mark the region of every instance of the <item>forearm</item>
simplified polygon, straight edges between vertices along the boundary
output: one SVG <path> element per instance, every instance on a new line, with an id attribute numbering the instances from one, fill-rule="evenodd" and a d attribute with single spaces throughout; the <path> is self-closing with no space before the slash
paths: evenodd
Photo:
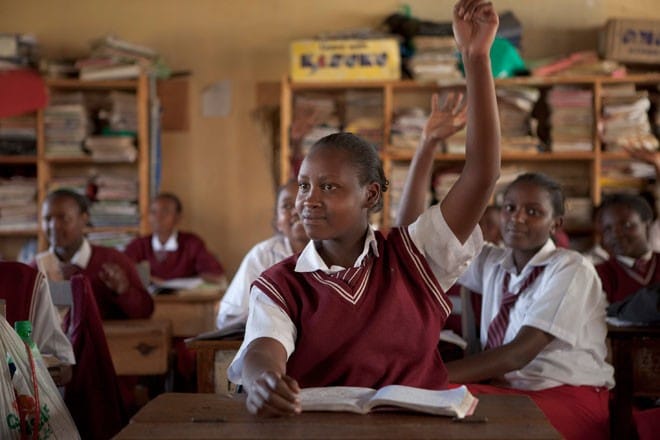
<path id="1" fill-rule="evenodd" d="M 287 357 L 285 347 L 278 341 L 271 338 L 258 338 L 251 342 L 244 355 L 241 377 L 243 385 L 247 387 L 261 376 L 265 372 L 273 372 L 283 376 L 286 372 L 286 363 Z"/>
<path id="2" fill-rule="evenodd" d="M 131 319 L 146 319 L 150 317 L 153 312 L 154 306 L 152 298 L 144 288 L 131 285 L 121 294 L 116 294 L 114 297 L 115 302 L 117 303 L 127 317 Z"/>
<path id="3" fill-rule="evenodd" d="M 433 159 L 435 147 L 432 143 L 422 138 L 420 147 L 417 150 L 411 163 L 403 190 L 395 226 L 406 226 L 414 222 L 416 219 L 425 209 L 426 191 L 429 185 L 433 164 Z"/>

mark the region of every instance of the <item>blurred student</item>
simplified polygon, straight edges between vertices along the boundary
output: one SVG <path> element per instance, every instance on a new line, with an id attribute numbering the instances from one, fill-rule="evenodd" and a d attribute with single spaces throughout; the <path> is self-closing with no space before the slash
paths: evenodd
<path id="1" fill-rule="evenodd" d="M 156 282 L 176 278 L 201 277 L 204 281 L 215 284 L 224 284 L 226 280 L 223 267 L 217 259 L 209 252 L 201 238 L 196 234 L 179 230 L 178 226 L 182 217 L 182 205 L 178 197 L 171 193 L 161 193 L 152 201 L 149 211 L 149 220 L 153 233 L 147 236 L 136 238 L 129 243 L 124 252 L 132 260 L 137 263 L 148 261 L 152 280 Z"/>
<path id="2" fill-rule="evenodd" d="M 298 214 L 295 209 L 295 201 L 298 188 L 297 181 L 291 180 L 278 188 L 277 201 L 274 223 L 277 233 L 272 237 L 255 245 L 245 256 L 222 299 L 217 319 L 217 325 L 219 329 L 238 326 L 244 327 L 248 317 L 249 292 L 252 284 L 264 270 L 292 255 L 301 252 L 309 240 Z"/>
<path id="3" fill-rule="evenodd" d="M 85 237 L 84 231 L 89 221 L 89 216 L 87 200 L 76 192 L 66 189 L 58 189 L 48 194 L 42 208 L 42 227 L 48 238 L 50 245 L 49 250 L 36 255 L 36 265 L 49 279 L 60 280 L 69 280 L 73 274 L 81 273 L 89 279 L 102 319 L 145 319 L 151 316 L 154 305 L 151 297 L 145 289 L 133 264 L 125 255 L 115 249 L 91 244 Z"/>

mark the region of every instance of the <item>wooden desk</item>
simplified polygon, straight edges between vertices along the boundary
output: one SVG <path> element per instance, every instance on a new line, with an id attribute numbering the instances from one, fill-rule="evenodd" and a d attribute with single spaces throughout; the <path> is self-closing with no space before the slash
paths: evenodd
<path id="1" fill-rule="evenodd" d="M 276 418 L 260 418 L 248 414 L 245 408 L 243 395 L 193 394 L 166 393 L 157 397 L 140 410 L 131 421 L 115 438 L 120 440 L 137 439 L 206 439 L 229 438 L 233 439 L 256 438 L 268 439 L 355 438 L 386 439 L 434 439 L 557 439 L 562 438 L 528 396 L 501 395 L 481 396 L 475 415 L 489 417 L 486 423 L 467 423 L 453 422 L 451 418 L 399 412 L 383 412 L 366 415 L 336 412 L 311 412 L 292 417 Z"/>
<path id="2" fill-rule="evenodd" d="M 619 327 L 608 324 L 608 337 L 611 343 L 612 355 L 612 361 L 615 371 L 615 386 L 610 404 L 610 417 L 612 438 L 634 438 L 634 428 L 632 417 L 633 397 L 638 396 L 660 397 L 660 326 Z"/>
<path id="3" fill-rule="evenodd" d="M 201 333 L 216 329 L 216 321 L 219 302 L 224 293 L 224 288 L 218 287 L 216 288 L 203 288 L 187 291 L 181 291 L 170 294 L 159 294 L 153 296 L 155 306 L 152 319 L 162 319 L 169 320 L 172 324 L 172 336 L 177 337 L 186 337 L 195 336 Z"/>
<path id="4" fill-rule="evenodd" d="M 171 327 L 169 321 L 149 319 L 150 320 L 130 320 L 104 321 L 103 325 L 109 349 L 117 375 L 159 375 L 168 372 L 170 351 Z"/>
<path id="5" fill-rule="evenodd" d="M 240 347 L 242 340 L 200 340 L 198 341 L 192 341 L 186 344 L 188 348 L 196 352 L 197 368 L 197 393 L 222 393 L 228 391 L 226 369 Z M 216 372 L 216 364 L 219 364 L 220 372 Z"/>

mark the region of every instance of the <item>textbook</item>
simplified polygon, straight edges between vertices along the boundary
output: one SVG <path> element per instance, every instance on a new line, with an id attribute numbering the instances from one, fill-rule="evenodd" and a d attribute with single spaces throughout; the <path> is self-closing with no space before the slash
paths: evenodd
<path id="1" fill-rule="evenodd" d="M 303 411 L 343 411 L 364 414 L 383 408 L 398 408 L 442 416 L 453 416 L 461 419 L 474 413 L 478 400 L 468 390 L 465 386 L 446 390 L 430 390 L 400 385 L 389 385 L 377 390 L 363 387 L 348 387 L 342 386 L 305 388 L 301 390 L 301 403 Z"/>

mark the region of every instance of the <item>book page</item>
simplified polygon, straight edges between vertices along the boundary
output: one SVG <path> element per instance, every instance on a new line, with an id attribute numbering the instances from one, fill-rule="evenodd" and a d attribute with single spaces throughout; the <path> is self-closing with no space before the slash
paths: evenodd
<path id="1" fill-rule="evenodd" d="M 370 388 L 337 386 L 335 387 L 314 387 L 302 389 L 300 393 L 302 409 L 304 411 L 345 411 L 366 414 L 369 410 L 364 407 L 365 403 L 375 394 L 375 390 Z"/>
<path id="2" fill-rule="evenodd" d="M 461 418 L 472 413 L 476 405 L 476 399 L 469 392 L 465 386 L 447 390 L 431 390 L 399 385 L 391 385 L 382 388 L 376 392 L 367 405 L 369 409 L 384 405 L 397 406 L 404 408 L 437 415 L 455 416 Z"/>

